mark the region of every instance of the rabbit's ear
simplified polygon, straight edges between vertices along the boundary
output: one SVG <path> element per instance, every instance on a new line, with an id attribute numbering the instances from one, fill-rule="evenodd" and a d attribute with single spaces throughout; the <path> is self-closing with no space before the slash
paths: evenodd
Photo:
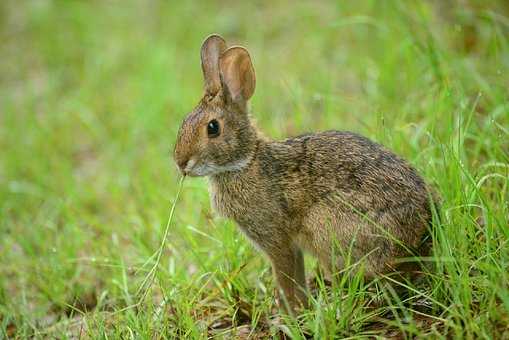
<path id="1" fill-rule="evenodd" d="M 205 92 L 214 95 L 221 89 L 221 84 L 219 70 L 219 57 L 226 49 L 226 42 L 222 37 L 216 34 L 213 34 L 206 38 L 201 47 L 201 62 L 205 85 Z"/>
<path id="2" fill-rule="evenodd" d="M 231 47 L 222 54 L 219 60 L 220 73 L 223 90 L 228 100 L 229 100 L 244 107 L 253 94 L 255 89 L 255 72 L 248 51 L 242 47 Z"/>

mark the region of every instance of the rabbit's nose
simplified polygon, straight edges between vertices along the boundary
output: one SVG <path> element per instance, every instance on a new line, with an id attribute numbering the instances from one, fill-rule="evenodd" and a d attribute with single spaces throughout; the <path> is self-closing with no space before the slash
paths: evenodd
<path id="1" fill-rule="evenodd" d="M 187 157 L 186 159 L 182 159 L 177 161 L 177 164 L 179 168 L 181 171 L 181 172 L 185 173 L 185 170 L 189 160 Z"/>

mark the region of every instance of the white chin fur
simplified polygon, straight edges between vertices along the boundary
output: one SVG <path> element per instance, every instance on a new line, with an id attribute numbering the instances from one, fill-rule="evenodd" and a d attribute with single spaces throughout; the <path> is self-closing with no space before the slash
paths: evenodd
<path id="1" fill-rule="evenodd" d="M 249 158 L 245 158 L 247 159 L 242 159 L 225 165 L 205 164 L 196 164 L 196 162 L 192 162 L 192 167 L 188 171 L 189 176 L 209 176 L 218 174 L 223 172 L 232 171 L 238 171 L 242 169 L 249 164 Z"/>

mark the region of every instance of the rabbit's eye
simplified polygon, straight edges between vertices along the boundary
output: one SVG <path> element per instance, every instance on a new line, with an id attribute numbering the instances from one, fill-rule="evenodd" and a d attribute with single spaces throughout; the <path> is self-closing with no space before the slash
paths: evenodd
<path id="1" fill-rule="evenodd" d="M 208 135 L 210 138 L 214 138 L 219 136 L 220 132 L 219 122 L 216 120 L 214 119 L 210 121 L 207 126 L 207 131 Z"/>

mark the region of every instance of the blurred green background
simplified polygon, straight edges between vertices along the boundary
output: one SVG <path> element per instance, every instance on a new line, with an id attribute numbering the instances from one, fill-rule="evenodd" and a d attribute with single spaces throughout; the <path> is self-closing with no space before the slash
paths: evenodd
<path id="1" fill-rule="evenodd" d="M 508 335 L 509 309 L 508 151 L 509 147 L 509 2 L 505 1 L 181 1 L 6 1 L 0 3 L 0 335 L 16 337 L 69 337 L 79 335 L 125 337 L 286 336 L 298 337 L 313 334 L 319 338 L 366 334 L 477 336 Z M 251 104 L 253 116 L 267 135 L 278 139 L 311 131 L 333 129 L 355 131 L 376 140 L 409 160 L 444 197 L 443 221 L 436 224 L 434 261 L 438 271 L 429 274 L 426 287 L 414 287 L 414 295 L 431 306 L 424 312 L 384 294 L 385 306 L 370 307 L 366 284 L 337 286 L 332 296 L 320 288 L 313 309 L 298 323 L 278 321 L 273 298 L 273 286 L 269 265 L 236 230 L 233 223 L 213 217 L 204 178 L 185 180 L 155 281 L 145 302 L 134 308 L 123 309 L 137 302 L 136 291 L 151 265 L 177 191 L 179 176 L 170 157 L 180 122 L 203 95 L 199 51 L 203 39 L 212 32 L 222 34 L 229 44 L 244 44 L 251 53 L 257 76 L 257 87 Z M 309 260 L 308 277 L 314 273 L 313 260 Z M 347 300 L 338 297 L 350 291 Z"/>

